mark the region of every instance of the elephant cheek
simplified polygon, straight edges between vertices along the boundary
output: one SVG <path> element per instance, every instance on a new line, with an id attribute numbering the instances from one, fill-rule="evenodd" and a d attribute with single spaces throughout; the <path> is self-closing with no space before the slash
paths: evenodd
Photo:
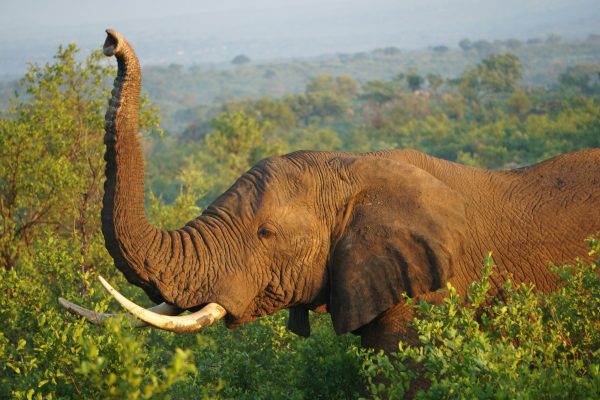
<path id="1" fill-rule="evenodd" d="M 247 277 L 240 274 L 236 274 L 218 280 L 213 289 L 213 294 L 203 302 L 215 302 L 223 306 L 228 311 L 225 320 L 228 327 L 234 327 L 247 320 L 249 308 L 253 300 L 257 296 L 257 291 Z"/>

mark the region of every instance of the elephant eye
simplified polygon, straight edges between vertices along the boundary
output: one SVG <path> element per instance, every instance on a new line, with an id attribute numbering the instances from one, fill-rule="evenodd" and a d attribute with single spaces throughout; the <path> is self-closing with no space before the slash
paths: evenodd
<path id="1" fill-rule="evenodd" d="M 258 231 L 258 234 L 259 238 L 264 239 L 268 239 L 273 237 L 274 235 L 275 237 L 275 232 L 269 228 L 264 226 L 261 226 Z"/>

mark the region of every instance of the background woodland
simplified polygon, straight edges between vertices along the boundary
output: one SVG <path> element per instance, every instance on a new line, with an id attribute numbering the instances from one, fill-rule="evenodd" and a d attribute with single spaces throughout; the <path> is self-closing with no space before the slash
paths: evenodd
<path id="1" fill-rule="evenodd" d="M 420 398 L 451 398 L 459 394 L 476 398 L 588 398 L 600 394 L 600 284 L 595 265 L 573 260 L 573 266 L 557 266 L 565 283 L 559 292 L 543 296 L 530 287 L 507 287 L 507 297 L 501 301 L 487 298 L 488 276 L 494 273 L 492 257 L 481 261 L 485 279 L 473 285 L 465 307 L 454 293 L 438 308 L 419 303 L 423 317 L 415 322 L 424 346 L 418 349 L 399 344 L 399 353 L 390 357 L 359 350 L 357 337 L 334 335 L 328 316 L 310 315 L 314 335 L 304 340 L 285 330 L 286 311 L 230 331 L 219 325 L 196 335 L 178 335 L 152 330 L 133 330 L 120 320 L 103 327 L 88 325 L 58 308 L 58 295 L 99 311 L 118 310 L 96 282 L 99 273 L 140 304 L 151 305 L 140 290 L 127 284 L 104 249 L 99 217 L 104 179 L 104 113 L 116 67 L 98 52 L 83 57 L 74 44 L 58 48 L 53 63 L 31 66 L 20 81 L 0 84 L 3 108 L 0 128 L 0 398 L 128 398 L 355 399 L 365 384 L 372 396 L 401 396 L 417 375 L 428 378 L 432 386 Z M 170 66 L 145 68 L 140 124 L 146 156 L 147 212 L 154 223 L 163 228 L 178 227 L 195 216 L 242 173 L 266 156 L 304 149 L 362 152 L 390 148 L 414 148 L 442 158 L 477 167 L 500 169 L 521 167 L 567 151 L 600 146 L 600 37 L 592 35 L 585 41 L 565 42 L 555 36 L 527 41 L 461 41 L 457 50 L 443 46 L 410 52 L 388 47 L 370 52 L 257 65 L 247 58 L 221 70 Z M 589 239 L 590 253 L 600 258 L 598 240 Z M 422 364 L 418 371 L 404 366 Z M 376 376 L 388 377 L 385 386 Z"/>

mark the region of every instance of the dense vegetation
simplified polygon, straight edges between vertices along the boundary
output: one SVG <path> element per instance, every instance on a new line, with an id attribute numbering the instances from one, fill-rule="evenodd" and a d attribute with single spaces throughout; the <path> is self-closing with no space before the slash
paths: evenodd
<path id="1" fill-rule="evenodd" d="M 356 336 L 335 337 L 327 316 L 310 315 L 314 336 L 301 340 L 285 330 L 283 312 L 229 332 L 220 325 L 197 335 L 175 335 L 153 330 L 131 330 L 123 320 L 104 327 L 90 326 L 60 310 L 56 299 L 59 295 L 104 312 L 110 301 L 95 282 L 100 273 L 139 303 L 149 305 L 141 291 L 127 285 L 104 250 L 98 217 L 103 178 L 103 116 L 109 92 L 104 82 L 116 72 L 96 53 L 79 62 L 74 45 L 59 49 L 54 62 L 43 67 L 32 66 L 20 84 L 24 95 L 13 99 L 0 122 L 0 398 L 324 398 L 356 398 L 365 383 L 371 394 L 397 396 L 406 391 L 411 378 L 431 383 L 423 398 L 466 396 L 484 398 L 594 397 L 600 390 L 600 285 L 596 265 L 577 262 L 560 270 L 566 284 L 558 293 L 542 296 L 529 287 L 508 288 L 504 301 L 487 299 L 487 277 L 473 286 L 465 307 L 449 287 L 450 298 L 439 307 L 417 304 L 424 317 L 414 322 L 424 346 L 419 349 L 400 345 L 398 355 L 390 357 L 358 351 Z M 364 151 L 392 147 L 413 147 L 441 157 L 479 166 L 502 168 L 524 165 L 568 150 L 600 146 L 600 69 L 597 63 L 565 66 L 550 85 L 523 85 L 522 58 L 506 52 L 489 52 L 454 75 L 399 68 L 391 79 L 358 81 L 347 75 L 316 75 L 301 92 L 263 99 L 216 102 L 188 111 L 190 124 L 180 132 L 161 132 L 156 110 L 147 98 L 142 102 L 140 123 L 148 156 L 148 211 L 154 222 L 162 227 L 174 227 L 193 217 L 252 164 L 268 155 L 303 149 Z M 593 255 L 598 258 L 599 242 L 591 241 Z M 243 76 L 243 69 L 228 71 L 233 76 Z M 485 276 L 494 271 L 488 259 Z"/>
<path id="2" fill-rule="evenodd" d="M 458 76 L 467 68 L 479 62 L 489 55 L 509 52 L 516 55 L 522 63 L 523 78 L 521 82 L 527 85 L 543 86 L 554 84 L 566 68 L 579 64 L 600 64 L 600 35 L 592 35 L 581 41 L 564 41 L 556 35 L 551 35 L 544 39 L 534 38 L 524 41 L 514 39 L 493 41 L 464 39 L 455 47 L 435 46 L 428 49 L 412 50 L 403 50 L 393 47 L 381 48 L 362 53 L 329 55 L 310 59 L 248 64 L 217 68 L 194 66 L 187 68 L 176 63 L 166 66 L 150 66 L 144 69 L 145 88 L 160 108 L 163 126 L 167 129 L 179 130 L 194 120 L 198 108 L 214 102 L 222 102 L 242 98 L 258 98 L 264 96 L 280 98 L 291 93 L 295 94 L 302 93 L 310 80 L 316 75 L 350 76 L 360 85 L 372 80 L 391 80 L 401 72 L 418 71 L 424 77 L 430 74 L 439 75 L 445 79 Z"/>
<path id="3" fill-rule="evenodd" d="M 597 97 L 600 93 L 599 64 L 579 64 L 565 68 L 551 85 L 531 86 L 522 83 L 523 69 L 520 59 L 511 53 L 489 54 L 479 63 L 468 67 L 458 76 L 444 76 L 432 73 L 424 74 L 414 69 L 399 71 L 391 80 L 371 80 L 361 84 L 348 75 L 317 75 L 308 82 L 303 92 L 279 97 L 216 102 L 190 110 L 190 124 L 159 142 L 155 140 L 149 166 L 149 176 L 153 192 L 162 194 L 168 202 L 174 201 L 181 184 L 164 172 L 203 173 L 221 183 L 207 185 L 220 191 L 231 183 L 232 179 L 266 154 L 284 153 L 300 149 L 363 151 L 400 147 L 415 148 L 436 156 L 476 166 L 503 168 L 526 165 L 567 151 L 600 145 L 600 110 Z M 220 166 L 226 164 L 225 173 Z"/>
<path id="4" fill-rule="evenodd" d="M 509 280 L 504 286 L 505 292 L 502 301 L 489 299 L 490 277 L 493 273 L 493 260 L 490 256 L 485 262 L 482 280 L 471 285 L 465 304 L 452 287 L 448 287 L 449 295 L 441 305 L 434 307 L 425 303 L 415 305 L 422 317 L 414 322 L 422 347 L 412 347 L 401 343 L 398 352 L 390 357 L 379 354 L 368 354 L 361 369 L 369 382 L 369 388 L 374 397 L 399 398 L 408 392 L 411 381 L 425 382 L 430 385 L 416 397 L 423 399 L 457 398 L 496 399 L 595 399 L 600 392 L 600 335 L 598 335 L 600 311 L 600 278 L 598 274 L 599 263 L 587 265 L 579 260 L 574 266 L 553 267 L 563 281 L 563 287 L 555 293 L 547 295 L 536 293 L 531 285 L 512 286 Z M 596 240 L 590 240 L 591 254 L 599 255 L 600 243 Z M 386 385 L 381 384 L 381 376 L 388 378 Z"/>

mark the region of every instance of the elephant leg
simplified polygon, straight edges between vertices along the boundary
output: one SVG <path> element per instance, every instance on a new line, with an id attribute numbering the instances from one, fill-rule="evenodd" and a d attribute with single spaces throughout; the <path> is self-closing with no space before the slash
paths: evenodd
<path id="1" fill-rule="evenodd" d="M 361 343 L 362 347 L 382 350 L 386 353 L 394 352 L 398 350 L 398 342 L 402 341 L 407 344 L 413 346 L 419 346 L 418 335 L 415 329 L 410 324 L 417 315 L 416 309 L 402 302 L 380 314 L 377 318 L 357 332 L 361 337 Z M 439 304 L 443 301 L 444 295 L 443 291 L 423 294 L 415 298 L 413 302 L 425 301 L 431 304 Z"/>
<path id="2" fill-rule="evenodd" d="M 381 314 L 373 321 L 363 328 L 358 332 L 361 337 L 361 346 L 365 348 L 369 348 L 377 350 L 382 350 L 388 355 L 398 350 L 398 343 L 401 341 L 410 346 L 419 346 L 418 334 L 415 328 L 411 326 L 411 322 L 418 314 L 414 308 L 403 302 Z M 408 390 L 405 395 L 405 399 L 412 399 L 419 390 L 426 389 L 430 386 L 430 382 L 426 378 L 417 377 L 412 381 Z M 418 297 L 414 301 L 419 301 L 424 300 L 431 304 L 440 304 L 443 299 L 443 293 L 429 293 Z M 411 363 L 407 367 L 412 370 L 420 369 L 421 365 L 417 363 Z"/>
<path id="3" fill-rule="evenodd" d="M 415 310 L 404 302 L 397 305 L 381 314 L 373 321 L 361 329 L 359 333 L 361 337 L 361 346 L 365 348 L 371 348 L 377 350 L 382 350 L 387 354 L 397 351 L 400 339 L 410 345 L 418 345 L 418 336 L 414 328 L 410 327 L 410 322 L 415 318 Z"/>

